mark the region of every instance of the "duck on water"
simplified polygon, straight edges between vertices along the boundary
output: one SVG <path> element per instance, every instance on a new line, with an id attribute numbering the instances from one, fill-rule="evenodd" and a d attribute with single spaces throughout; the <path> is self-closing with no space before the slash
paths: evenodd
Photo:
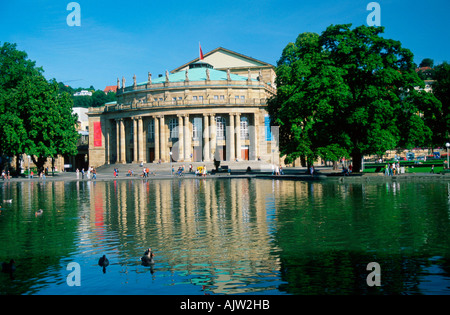
<path id="1" fill-rule="evenodd" d="M 152 252 L 151 248 L 148 248 L 145 252 L 143 256 L 141 257 L 142 265 L 146 266 L 150 266 L 150 265 L 154 264 L 153 256 L 154 258 L 155 254 Z"/>

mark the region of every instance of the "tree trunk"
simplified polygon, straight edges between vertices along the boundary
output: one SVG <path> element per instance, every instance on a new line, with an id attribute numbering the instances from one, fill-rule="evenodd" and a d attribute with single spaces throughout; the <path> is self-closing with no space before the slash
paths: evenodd
<path id="1" fill-rule="evenodd" d="M 336 170 L 334 171 L 338 170 L 339 166 L 338 168 L 338 161 L 334 161 L 332 162 L 333 166 L 333 170 Z"/>
<path id="2" fill-rule="evenodd" d="M 31 157 L 33 161 L 34 164 L 36 165 L 38 174 L 43 171 L 43 167 L 47 159 L 46 157 L 40 157 L 36 160 L 35 156 L 32 155 Z"/>
<path id="3" fill-rule="evenodd" d="M 303 167 L 307 166 L 306 159 L 307 158 L 303 155 L 301 156 L 300 157 L 301 166 Z"/>
<path id="4" fill-rule="evenodd" d="M 352 172 L 359 173 L 361 170 L 362 165 L 361 160 L 362 162 L 362 156 L 361 152 L 357 151 L 353 151 L 352 154 L 352 164 L 353 168 Z"/>
<path id="5" fill-rule="evenodd" d="M 16 157 L 16 164 L 15 169 L 16 175 L 18 178 L 21 174 L 21 169 L 20 162 L 21 158 L 20 154 L 17 154 Z"/>

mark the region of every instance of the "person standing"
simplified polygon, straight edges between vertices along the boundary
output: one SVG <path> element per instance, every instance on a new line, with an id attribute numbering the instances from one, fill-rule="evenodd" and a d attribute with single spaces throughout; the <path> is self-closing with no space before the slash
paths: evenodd
<path id="1" fill-rule="evenodd" d="M 78 180 L 79 178 L 79 172 L 80 174 L 78 167 L 76 170 L 76 176 Z"/>

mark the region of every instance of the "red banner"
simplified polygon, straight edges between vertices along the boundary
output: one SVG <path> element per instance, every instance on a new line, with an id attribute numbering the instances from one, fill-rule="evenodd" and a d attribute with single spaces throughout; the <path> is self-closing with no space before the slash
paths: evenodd
<path id="1" fill-rule="evenodd" d="M 95 122 L 93 123 L 94 131 L 94 147 L 101 147 L 102 145 L 102 135 L 101 126 L 101 122 Z"/>

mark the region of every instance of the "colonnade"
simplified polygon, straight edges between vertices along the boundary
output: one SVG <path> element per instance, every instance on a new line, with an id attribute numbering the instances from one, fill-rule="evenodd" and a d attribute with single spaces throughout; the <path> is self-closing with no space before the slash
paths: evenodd
<path id="1" fill-rule="evenodd" d="M 206 162 L 214 160 L 216 150 L 226 148 L 226 155 L 221 157 L 225 160 L 242 160 L 241 149 L 243 145 L 251 150 L 245 158 L 256 159 L 258 147 L 257 143 L 258 137 L 254 124 L 256 118 L 254 113 L 245 113 L 246 117 L 250 117 L 253 124 L 249 129 L 249 139 L 241 139 L 241 113 L 204 113 L 202 114 L 183 114 L 167 115 L 161 114 L 126 117 L 110 120 L 110 124 L 115 124 L 116 136 L 109 135 L 113 128 L 109 129 L 105 138 L 106 144 L 105 150 L 107 163 L 111 162 L 124 163 L 130 162 L 135 163 L 148 163 L 169 162 L 172 154 L 176 151 L 177 156 L 173 160 L 182 161 L 194 161 L 194 148 L 201 149 L 197 152 L 197 156 L 201 152 L 201 160 Z M 202 117 L 202 129 L 199 138 L 193 139 L 193 122 L 189 117 Z M 178 125 L 178 137 L 171 138 L 171 131 L 168 127 L 169 120 L 177 119 Z M 223 134 L 218 139 L 216 117 L 225 117 L 226 125 L 221 126 Z M 146 126 L 153 121 L 153 132 L 152 139 L 148 141 Z M 116 152 L 112 152 L 111 148 L 114 137 L 115 141 Z M 127 152 L 132 153 L 132 159 L 127 159 Z M 131 135 L 129 128 L 132 128 L 132 137 L 127 135 Z M 149 148 L 152 152 L 152 157 L 148 152 Z M 131 149 L 132 144 L 132 151 L 126 151 Z"/>

